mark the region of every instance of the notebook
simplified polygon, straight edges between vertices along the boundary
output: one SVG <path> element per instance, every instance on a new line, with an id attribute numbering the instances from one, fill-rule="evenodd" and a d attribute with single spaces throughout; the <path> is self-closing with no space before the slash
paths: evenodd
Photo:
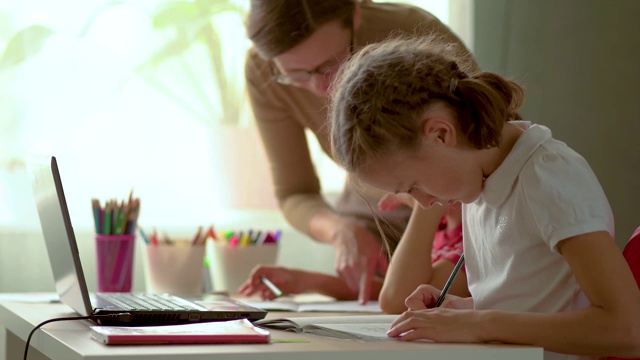
<path id="1" fill-rule="evenodd" d="M 324 317 L 299 317 L 268 319 L 259 320 L 253 323 L 261 327 L 269 329 L 294 331 L 300 333 L 306 333 L 330 337 L 363 341 L 371 341 L 392 340 L 394 339 L 387 336 L 387 332 L 398 315 L 381 314 L 383 315 L 364 315 Z"/>
<path id="2" fill-rule="evenodd" d="M 91 326 L 91 337 L 95 340 L 104 344 L 111 345 L 142 344 L 217 344 L 240 343 L 270 343 L 270 332 L 256 326 L 246 319 L 214 322 L 160 326 L 140 327 L 96 326 Z"/>
<path id="3" fill-rule="evenodd" d="M 54 156 L 49 160 L 30 159 L 29 164 L 32 181 L 32 187 L 55 283 L 56 290 L 62 303 L 66 304 L 79 314 L 84 316 L 95 315 L 108 315 L 91 319 L 101 325 L 138 326 L 180 324 L 238 319 L 244 318 L 253 321 L 266 317 L 267 311 L 238 301 L 226 295 L 208 296 L 206 302 L 194 301 L 169 294 L 117 293 L 97 293 L 90 297 L 80 259 L 75 236 L 67 206 L 57 161 Z M 130 301 L 134 302 L 132 306 L 126 304 Z M 126 313 L 130 315 L 113 316 Z"/>

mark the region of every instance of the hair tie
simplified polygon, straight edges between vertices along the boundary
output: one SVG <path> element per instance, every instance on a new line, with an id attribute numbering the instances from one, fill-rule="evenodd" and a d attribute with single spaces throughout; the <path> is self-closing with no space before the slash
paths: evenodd
<path id="1" fill-rule="evenodd" d="M 456 78 L 452 78 L 450 81 L 449 87 L 449 91 L 453 93 L 454 92 L 456 88 L 458 83 L 458 79 Z"/>

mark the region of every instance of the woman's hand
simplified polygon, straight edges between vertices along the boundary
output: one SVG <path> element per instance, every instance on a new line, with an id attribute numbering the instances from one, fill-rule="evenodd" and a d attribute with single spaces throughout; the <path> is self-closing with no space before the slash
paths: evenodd
<path id="1" fill-rule="evenodd" d="M 304 272 L 276 266 L 257 265 L 252 270 L 248 278 L 238 289 L 239 295 L 248 296 L 258 293 L 263 300 L 272 300 L 277 297 L 269 288 L 262 283 L 261 279 L 262 275 L 266 277 L 283 292 L 284 295 L 301 293 L 306 291 Z"/>
<path id="2" fill-rule="evenodd" d="M 336 270 L 338 274 L 345 282 L 350 289 L 358 292 L 358 299 L 360 303 L 364 304 L 371 299 L 372 287 L 377 270 L 381 276 L 385 274 L 388 266 L 388 262 L 385 251 L 381 247 L 376 239 L 368 230 L 365 226 L 356 220 L 343 218 L 337 226 L 335 231 L 332 237 L 332 241 L 336 248 Z"/>

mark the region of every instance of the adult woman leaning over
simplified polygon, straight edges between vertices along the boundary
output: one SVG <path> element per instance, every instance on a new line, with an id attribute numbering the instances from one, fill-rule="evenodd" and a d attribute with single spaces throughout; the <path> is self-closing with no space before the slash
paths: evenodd
<path id="1" fill-rule="evenodd" d="M 326 201 L 321 192 L 321 185 L 310 155 L 304 130 L 309 129 L 315 134 L 324 152 L 330 156 L 329 129 L 327 117 L 328 96 L 335 73 L 343 62 L 358 49 L 368 44 L 381 41 L 398 32 L 420 35 L 435 33 L 443 37 L 446 41 L 460 43 L 459 39 L 433 15 L 419 8 L 402 4 L 388 4 L 349 0 L 252 0 L 246 24 L 247 34 L 254 45 L 248 54 L 245 67 L 248 92 L 257 124 L 270 164 L 271 174 L 280 208 L 285 218 L 293 227 L 319 242 L 330 244 L 336 248 L 335 268 L 340 278 L 353 290 L 357 290 L 362 303 L 377 295 L 378 289 L 372 289 L 375 277 L 385 274 L 388 265 L 387 256 L 368 204 L 375 206 L 383 194 L 347 181 L 340 197 L 334 206 Z M 403 206 L 393 211 L 383 214 L 385 237 L 397 243 L 406 226 L 410 216 L 420 217 L 432 224 L 427 233 L 421 232 L 420 237 L 433 237 L 443 212 L 416 210 L 412 216 L 410 207 Z"/>

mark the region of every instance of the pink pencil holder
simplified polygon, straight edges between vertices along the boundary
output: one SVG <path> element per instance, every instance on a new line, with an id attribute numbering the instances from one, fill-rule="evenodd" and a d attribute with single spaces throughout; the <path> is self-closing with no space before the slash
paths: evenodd
<path id="1" fill-rule="evenodd" d="M 112 235 L 96 234 L 97 276 L 97 292 L 130 292 L 132 287 L 132 273 L 134 254 L 134 243 L 135 235 L 131 234 L 121 235 Z"/>

